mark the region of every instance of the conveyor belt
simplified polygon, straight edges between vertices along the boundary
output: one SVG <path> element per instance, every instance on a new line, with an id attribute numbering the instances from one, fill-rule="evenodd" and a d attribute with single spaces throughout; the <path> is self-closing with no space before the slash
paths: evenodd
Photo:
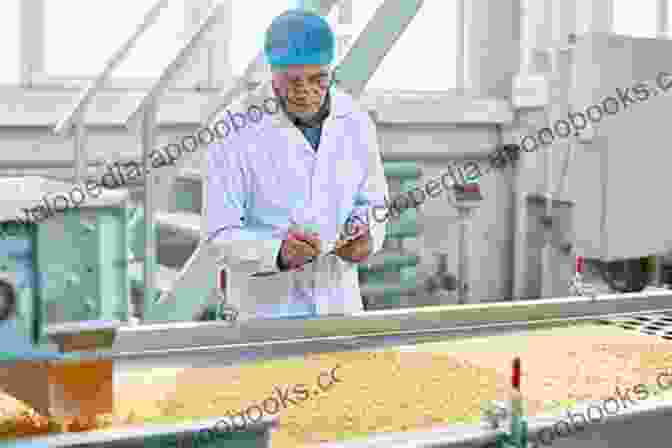
<path id="1" fill-rule="evenodd" d="M 594 321 L 607 323 L 624 322 L 668 322 L 672 326 L 672 309 L 659 309 L 625 313 L 586 313 L 567 317 L 527 320 L 514 320 L 499 322 L 489 322 L 470 325 L 459 324 L 443 327 L 412 330 L 372 332 L 346 336 L 330 336 L 306 338 L 297 338 L 292 340 L 260 341 L 232 344 L 191 345 L 167 350 L 157 350 L 117 351 L 112 356 L 120 361 L 118 367 L 122 371 L 132 367 L 157 367 L 163 364 L 175 366 L 181 364 L 194 367 L 212 365 L 222 366 L 228 363 L 234 364 L 243 361 L 295 356 L 308 352 L 339 350 L 362 350 L 381 349 L 391 346 L 408 345 L 440 339 L 479 336 L 486 336 L 545 327 L 554 327 Z M 121 443 L 130 436 L 126 433 L 118 431 L 109 435 L 105 434 L 97 436 L 100 441 L 104 439 L 111 445 L 112 440 L 118 440 L 118 446 L 141 446 L 141 441 Z M 218 327 L 214 325 L 191 324 L 181 326 L 195 334 L 201 329 Z M 157 429 L 156 433 L 180 432 L 176 425 L 175 429 Z M 139 337 L 143 328 L 138 331 L 127 331 L 127 337 Z M 146 438 L 148 430 L 139 431 L 138 437 Z M 63 436 L 64 444 L 72 442 L 72 437 Z M 202 427 L 208 427 L 202 423 L 198 424 Z M 172 326 L 165 326 L 170 331 Z M 81 440 L 92 437 L 88 435 Z"/>
<path id="2" fill-rule="evenodd" d="M 655 325 L 646 327 L 647 331 L 655 330 L 665 336 L 672 336 L 671 332 L 660 326 L 672 313 L 670 290 L 591 298 L 577 297 L 434 307 L 363 312 L 345 316 L 328 316 L 310 319 L 255 319 L 236 321 L 167 323 L 121 327 L 111 350 L 97 353 L 79 353 L 84 358 L 108 358 L 135 362 L 173 365 L 183 363 L 233 363 L 253 359 L 298 356 L 308 353 L 353 350 L 367 350 L 439 340 L 498 334 L 541 327 L 559 326 L 588 321 L 629 322 L 648 321 L 646 316 L 656 315 Z"/>
<path id="3" fill-rule="evenodd" d="M 607 324 L 614 322 L 639 322 L 639 319 L 648 319 L 651 314 L 629 313 L 631 314 L 593 315 L 555 319 L 547 319 L 521 322 L 517 321 L 441 328 L 398 332 L 384 332 L 345 336 L 334 336 L 276 341 L 192 346 L 162 350 L 117 351 L 111 355 L 125 366 L 139 365 L 156 366 L 162 365 L 213 366 L 231 365 L 245 362 L 302 356 L 306 353 L 318 353 L 344 351 L 381 350 L 392 347 L 459 338 L 492 336 L 520 331 L 593 322 Z M 662 310 L 655 315 L 672 316 L 672 310 Z"/>

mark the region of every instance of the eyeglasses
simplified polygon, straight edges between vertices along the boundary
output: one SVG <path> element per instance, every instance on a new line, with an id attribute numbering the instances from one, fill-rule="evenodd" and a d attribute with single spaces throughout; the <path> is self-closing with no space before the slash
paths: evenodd
<path id="1" fill-rule="evenodd" d="M 308 76 L 306 80 L 300 77 L 288 75 L 287 78 L 288 87 L 291 89 L 296 89 L 304 86 L 304 82 L 307 88 L 328 88 L 332 86 L 336 80 L 332 71 L 321 71 L 323 72 Z"/>

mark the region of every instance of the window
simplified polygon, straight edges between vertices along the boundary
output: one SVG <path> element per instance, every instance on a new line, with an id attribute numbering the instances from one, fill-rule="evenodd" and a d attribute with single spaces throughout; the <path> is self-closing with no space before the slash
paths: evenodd
<path id="1" fill-rule="evenodd" d="M 18 84 L 20 79 L 19 40 L 20 27 L 19 4 L 19 0 L 2 0 L 2 13 L 0 13 L 0 40 L 2 43 L 2 62 L 0 65 L 0 84 Z"/>
<path id="2" fill-rule="evenodd" d="M 134 0 L 130 2 L 124 2 L 123 7 L 116 2 L 105 0 L 44 0 L 45 24 L 45 75 L 51 77 L 79 79 L 94 76 L 102 70 L 106 62 L 134 32 L 156 0 Z M 184 11 L 181 2 L 170 2 L 162 10 L 154 25 L 141 37 L 136 46 L 113 74 L 113 78 L 147 78 L 157 76 L 179 48 L 184 28 Z"/>
<path id="3" fill-rule="evenodd" d="M 457 27 L 457 0 L 425 0 L 424 5 L 386 56 L 367 85 L 367 89 L 430 91 L 443 91 L 456 88 L 455 70 L 457 54 L 457 43 L 455 31 Z M 351 43 L 355 41 L 376 10 L 383 0 L 354 0 L 353 5 L 353 35 Z"/>
<path id="4" fill-rule="evenodd" d="M 639 0 L 635 2 L 632 0 L 613 0 L 613 32 L 617 34 L 636 37 L 655 38 L 657 33 L 657 0 Z"/>
<path id="5" fill-rule="evenodd" d="M 455 33 L 457 22 L 457 0 L 425 0 L 423 7 L 385 58 L 368 84 L 366 88 L 436 91 L 442 91 L 456 87 L 455 71 L 457 52 Z M 264 9 L 258 6 L 259 0 L 233 0 L 233 39 L 231 43 L 232 64 L 234 75 L 239 76 L 251 58 L 263 48 L 263 36 L 267 27 L 275 16 L 288 9 L 287 2 L 282 1 L 265 3 Z M 353 22 L 351 26 L 352 36 L 350 43 L 354 43 L 360 33 L 383 0 L 353 0 Z M 338 36 L 339 31 L 336 9 L 327 18 Z"/>

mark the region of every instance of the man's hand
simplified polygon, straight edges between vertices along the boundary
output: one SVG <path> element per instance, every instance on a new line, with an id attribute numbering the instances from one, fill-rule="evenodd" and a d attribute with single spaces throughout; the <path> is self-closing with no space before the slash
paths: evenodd
<path id="1" fill-rule="evenodd" d="M 347 235 L 336 242 L 334 253 L 341 258 L 352 263 L 358 263 L 364 261 L 370 254 L 372 246 L 370 230 L 368 225 L 360 224 L 355 224 L 352 229 L 352 235 Z"/>
<path id="2" fill-rule="evenodd" d="M 359 263 L 365 260 L 370 255 L 371 249 L 371 238 L 368 234 L 358 238 L 358 239 L 349 241 L 343 240 L 339 240 L 336 244 L 335 254 L 346 261 L 354 263 Z"/>
<path id="3" fill-rule="evenodd" d="M 314 258 L 320 255 L 321 251 L 321 242 L 318 234 L 311 233 L 307 233 L 296 231 L 290 231 L 287 238 L 283 241 L 280 252 L 279 259 L 280 268 L 293 270 L 299 268 Z"/>

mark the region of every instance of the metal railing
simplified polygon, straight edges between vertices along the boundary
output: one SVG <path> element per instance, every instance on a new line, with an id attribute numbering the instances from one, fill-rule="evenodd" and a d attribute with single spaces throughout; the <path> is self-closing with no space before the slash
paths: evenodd
<path id="1" fill-rule="evenodd" d="M 153 301 L 155 279 L 157 263 L 156 256 L 155 214 L 154 191 L 156 187 L 150 165 L 151 153 L 155 146 L 156 140 L 157 108 L 157 101 L 177 72 L 188 59 L 207 33 L 217 21 L 218 17 L 226 11 L 224 4 L 218 4 L 209 11 L 205 18 L 182 46 L 172 60 L 162 71 L 157 79 L 139 101 L 125 121 L 128 129 L 140 122 L 141 126 L 141 133 L 143 160 L 145 173 L 144 182 L 144 215 L 144 236 L 143 279 L 145 307 Z"/>
<path id="2" fill-rule="evenodd" d="M 657 11 L 657 38 L 662 39 L 669 39 L 669 0 L 658 0 L 656 5 Z"/>
<path id="3" fill-rule="evenodd" d="M 53 132 L 59 135 L 70 135 L 74 128 L 75 142 L 75 181 L 78 183 L 82 181 L 88 169 L 87 156 L 85 141 L 86 140 L 85 117 L 86 111 L 95 94 L 101 89 L 108 80 L 113 71 L 121 64 L 135 46 L 140 38 L 156 21 L 161 11 L 167 4 L 169 0 L 158 0 L 145 15 L 143 22 L 139 24 L 134 33 L 128 39 L 109 59 L 102 70 L 83 91 L 63 118 L 53 127 Z"/>
<path id="4" fill-rule="evenodd" d="M 210 10 L 203 21 L 199 24 L 194 33 L 189 37 L 169 64 L 162 70 L 160 75 L 157 80 L 153 82 L 150 88 L 138 102 L 129 116 L 126 121 L 126 126 L 130 127 L 140 121 L 143 115 L 145 110 L 151 107 L 155 104 L 157 98 L 163 94 L 168 86 L 168 82 L 172 80 L 177 71 L 183 66 L 205 35 L 212 27 L 216 23 L 217 17 L 225 11 L 225 5 L 219 4 Z"/>
<path id="5" fill-rule="evenodd" d="M 225 12 L 225 5 L 219 4 L 210 10 L 206 17 L 168 65 L 162 70 L 160 75 L 129 115 L 125 123 L 128 129 L 141 124 L 144 163 L 148 165 L 155 140 L 156 106 L 158 99 L 165 91 L 176 72 L 182 67 L 202 40 L 207 32 L 215 23 L 219 15 Z M 144 190 L 144 218 L 145 240 L 143 274 L 145 304 L 151 303 L 149 299 L 153 295 L 156 269 L 155 212 L 154 194 L 155 184 L 150 168 L 146 165 L 146 172 Z M 205 123 L 209 124 L 223 107 L 227 106 L 238 96 L 247 90 L 249 81 L 254 74 L 264 69 L 265 65 L 263 51 L 260 51 L 247 66 L 242 76 L 235 81 L 233 86 L 217 94 L 216 101 L 208 106 L 204 115 Z M 321 0 L 319 11 L 321 15 L 327 15 L 338 0 Z M 175 179 L 167 178 L 165 182 L 172 183 Z M 179 172 L 178 166 L 173 175 Z M 168 172 L 163 176 L 172 176 Z"/>
<path id="6" fill-rule="evenodd" d="M 155 182 L 149 164 L 151 152 L 156 145 L 157 103 L 160 97 L 168 87 L 168 84 L 197 48 L 206 34 L 217 22 L 218 17 L 226 11 L 226 5 L 218 4 L 211 9 L 196 29 L 184 43 L 170 63 L 162 70 L 160 75 L 138 102 L 125 121 L 125 125 L 129 129 L 140 124 L 143 159 L 146 175 L 144 179 L 144 218 L 145 242 L 143 262 L 143 275 L 145 304 L 153 295 L 156 269 L 155 207 L 154 198 Z M 79 183 L 83 181 L 88 168 L 86 145 L 86 128 L 85 117 L 87 109 L 95 95 L 101 90 L 114 71 L 125 59 L 141 37 L 156 21 L 162 9 L 167 6 L 168 0 L 158 0 L 146 14 L 142 23 L 138 25 L 134 33 L 108 60 L 99 75 L 95 77 L 83 91 L 66 114 L 53 128 L 53 132 L 62 136 L 74 136 L 75 156 L 75 182 Z M 207 124 L 217 115 L 219 111 L 248 89 L 248 83 L 253 75 L 264 69 L 265 65 L 263 51 L 260 51 L 248 65 L 242 76 L 235 80 L 234 85 L 217 95 L 215 104 L 209 104 L 203 117 Z M 326 16 L 338 0 L 321 0 L 316 7 L 321 15 Z"/>

